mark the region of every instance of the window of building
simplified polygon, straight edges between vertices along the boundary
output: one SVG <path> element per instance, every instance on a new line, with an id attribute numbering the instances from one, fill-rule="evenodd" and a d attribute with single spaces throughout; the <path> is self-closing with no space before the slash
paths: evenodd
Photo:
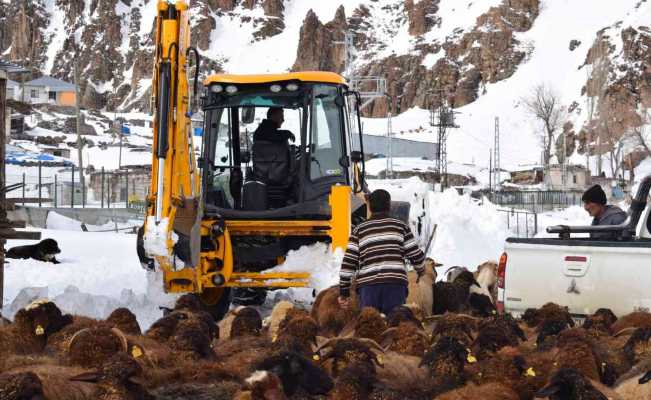
<path id="1" fill-rule="evenodd" d="M 49 100 L 57 101 L 56 100 L 56 92 L 52 91 L 50 91 L 49 90 L 48 95 Z"/>
<path id="2" fill-rule="evenodd" d="M 30 92 L 30 97 L 34 99 L 37 98 L 38 98 L 38 90 L 34 89 L 31 89 Z"/>
<path id="3" fill-rule="evenodd" d="M 573 174 L 573 183 L 576 184 L 577 182 L 577 175 Z"/>

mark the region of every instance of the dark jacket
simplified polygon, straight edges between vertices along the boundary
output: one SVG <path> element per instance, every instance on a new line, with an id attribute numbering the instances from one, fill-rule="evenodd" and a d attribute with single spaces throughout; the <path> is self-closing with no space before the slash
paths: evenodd
<path id="1" fill-rule="evenodd" d="M 397 284 L 407 286 L 408 284 L 405 260 L 408 260 L 417 271 L 422 271 L 425 256 L 418 246 L 416 241 L 408 225 L 401 221 L 391 217 L 385 213 L 376 213 L 370 219 L 353 228 L 342 264 L 340 274 L 340 295 L 348 298 L 352 278 L 356 275 L 357 288 L 361 288 L 368 285 L 383 284 Z"/>
<path id="2" fill-rule="evenodd" d="M 279 130 L 275 122 L 268 119 L 264 119 L 257 128 L 254 133 L 254 141 L 266 141 L 270 142 L 279 143 L 287 142 L 287 140 L 294 137 L 290 131 L 286 130 Z"/>
<path id="3" fill-rule="evenodd" d="M 619 225 L 625 221 L 628 215 L 620 208 L 616 206 L 611 205 L 607 205 L 605 210 L 603 214 L 599 217 L 595 217 L 592 222 L 591 226 Z M 605 232 L 590 233 L 590 238 L 595 239 L 602 239 L 606 240 L 611 239 L 617 239 L 617 233 Z"/>

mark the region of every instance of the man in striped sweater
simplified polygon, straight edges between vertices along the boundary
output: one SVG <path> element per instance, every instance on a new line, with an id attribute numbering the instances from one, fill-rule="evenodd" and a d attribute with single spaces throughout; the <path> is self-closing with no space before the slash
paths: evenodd
<path id="1" fill-rule="evenodd" d="M 418 246 L 408 224 L 389 216 L 391 201 L 390 194 L 384 190 L 376 190 L 369 195 L 370 218 L 353 229 L 341 267 L 340 278 L 340 305 L 347 307 L 350 294 L 351 280 L 355 278 L 361 307 L 373 307 L 387 315 L 394 307 L 404 304 L 408 293 L 408 282 L 405 261 L 409 261 L 420 276 L 424 270 L 425 256 Z"/>

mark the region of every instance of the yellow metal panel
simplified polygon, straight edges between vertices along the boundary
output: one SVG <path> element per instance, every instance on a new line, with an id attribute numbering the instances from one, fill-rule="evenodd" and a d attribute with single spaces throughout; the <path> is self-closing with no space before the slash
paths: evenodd
<path id="1" fill-rule="evenodd" d="M 208 85 L 212 83 L 254 84 L 259 83 L 268 83 L 282 81 L 298 80 L 305 82 L 315 82 L 341 84 L 346 84 L 345 79 L 338 74 L 332 72 L 318 71 L 306 71 L 302 72 L 298 72 L 279 74 L 258 74 L 246 75 L 220 74 L 212 75 L 205 79 L 204 85 Z"/>
<path id="2" fill-rule="evenodd" d="M 332 250 L 339 248 L 345 250 L 350 236 L 351 214 L 351 190 L 350 186 L 332 186 L 329 202 L 331 207 L 331 219 L 330 224 L 331 226 L 330 235 L 332 242 Z"/>

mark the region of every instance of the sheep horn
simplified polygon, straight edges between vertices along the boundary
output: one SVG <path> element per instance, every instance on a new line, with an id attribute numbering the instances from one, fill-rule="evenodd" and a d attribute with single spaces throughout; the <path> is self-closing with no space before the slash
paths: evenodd
<path id="1" fill-rule="evenodd" d="M 119 329 L 114 327 L 115 328 L 111 328 L 112 333 L 116 335 L 120 341 L 122 346 L 122 350 L 125 352 L 128 352 L 128 342 L 126 337 L 123 332 Z"/>
<path id="2" fill-rule="evenodd" d="M 337 337 L 336 337 L 328 340 L 323 344 L 317 348 L 316 353 L 320 353 L 320 351 L 329 347 L 331 347 L 338 341 L 342 339 Z"/>
<path id="3" fill-rule="evenodd" d="M 370 346 L 372 351 L 374 349 L 383 353 L 386 351 L 374 340 L 366 338 L 360 338 L 359 341 Z"/>
<path id="4" fill-rule="evenodd" d="M 625 328 L 614 334 L 613 337 L 618 337 L 622 335 L 629 334 L 630 334 L 639 328 L 635 327 L 628 327 L 630 328 Z"/>
<path id="5" fill-rule="evenodd" d="M 84 332 L 89 330 L 89 328 L 84 328 L 74 333 L 73 335 L 68 342 L 67 348 L 67 352 L 70 352 L 71 347 L 72 347 L 75 340 L 80 333 Z"/>

